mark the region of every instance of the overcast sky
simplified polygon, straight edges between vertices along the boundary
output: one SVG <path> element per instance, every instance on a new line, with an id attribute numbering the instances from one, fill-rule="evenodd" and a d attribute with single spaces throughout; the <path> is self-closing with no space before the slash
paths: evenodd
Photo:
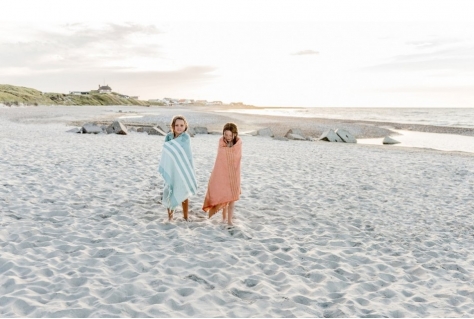
<path id="1" fill-rule="evenodd" d="M 108 84 L 114 91 L 147 99 L 168 97 L 243 102 L 260 106 L 381 107 L 474 107 L 474 1 L 355 1 L 297 1 L 222 0 L 214 1 L 139 1 L 86 1 L 2 0 L 0 27 L 0 83 L 31 87 L 46 92 L 62 92 L 96 89 L 99 84 Z"/>

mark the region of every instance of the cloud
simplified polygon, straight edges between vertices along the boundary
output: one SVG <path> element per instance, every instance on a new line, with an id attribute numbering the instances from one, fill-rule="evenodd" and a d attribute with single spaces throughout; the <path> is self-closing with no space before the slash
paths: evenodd
<path id="1" fill-rule="evenodd" d="M 405 42 L 406 45 L 413 46 L 420 49 L 427 49 L 437 47 L 439 47 L 452 44 L 456 44 L 462 42 L 460 39 L 454 38 L 444 38 L 435 37 L 424 40 L 409 41 Z"/>
<path id="2" fill-rule="evenodd" d="M 160 31 L 154 26 L 131 24 L 108 24 L 101 28 L 92 28 L 79 24 L 69 24 L 61 26 L 57 31 L 36 31 L 31 41 L 25 41 L 14 43 L 0 43 L 0 67 L 27 67 L 33 70 L 46 70 L 83 68 L 92 67 L 99 67 L 121 61 L 131 57 L 157 58 L 161 56 L 160 46 L 155 43 L 145 43 L 138 40 L 142 36 L 150 37 L 160 35 Z"/>
<path id="3" fill-rule="evenodd" d="M 292 55 L 318 55 L 319 53 L 318 51 L 310 50 L 302 50 L 304 51 L 299 51 L 295 53 L 290 54 Z"/>
<path id="4" fill-rule="evenodd" d="M 374 65 L 363 68 L 366 71 L 373 71 L 377 72 L 382 71 L 444 71 L 459 73 L 474 73 L 474 47 L 470 46 L 471 47 L 459 47 L 428 52 L 399 55 L 392 57 L 389 62 Z"/>
<path id="5" fill-rule="evenodd" d="M 131 95 L 138 95 L 142 98 L 152 98 L 171 94 L 175 91 L 176 96 L 185 96 L 197 88 L 205 86 L 216 77 L 216 67 L 208 65 L 188 65 L 168 71 L 158 71 L 164 57 L 159 41 L 162 32 L 153 26 L 134 24 L 109 24 L 95 28 L 76 23 L 63 25 L 56 31 L 35 30 L 31 36 L 31 41 L 25 40 L 15 43 L 0 43 L 0 82 L 34 88 L 44 92 L 68 93 L 69 91 L 96 89 L 99 83 L 103 85 L 104 81 L 112 87 L 114 91 Z M 141 71 L 138 64 L 149 66 L 150 71 Z"/>

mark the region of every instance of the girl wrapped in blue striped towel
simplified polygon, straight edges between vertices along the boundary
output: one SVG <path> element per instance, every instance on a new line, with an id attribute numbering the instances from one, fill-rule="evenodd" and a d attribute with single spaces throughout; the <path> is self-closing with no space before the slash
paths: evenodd
<path id="1" fill-rule="evenodd" d="M 166 135 L 159 166 L 159 172 L 163 178 L 165 183 L 162 201 L 163 205 L 167 208 L 169 221 L 172 220 L 175 209 L 181 205 L 183 209 L 184 219 L 188 221 L 189 197 L 196 194 L 197 190 L 197 185 L 190 141 L 190 135 L 186 132 L 188 128 L 188 124 L 186 120 L 183 116 L 179 115 L 172 118 L 171 126 L 171 132 Z"/>

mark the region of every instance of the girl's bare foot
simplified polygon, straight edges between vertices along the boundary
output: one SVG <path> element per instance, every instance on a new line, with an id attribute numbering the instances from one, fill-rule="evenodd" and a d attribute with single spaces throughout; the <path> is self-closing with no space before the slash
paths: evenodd
<path id="1" fill-rule="evenodd" d="M 236 202 L 231 202 L 230 204 L 229 202 L 228 209 L 228 213 L 227 211 L 228 219 L 228 224 L 229 226 L 233 226 L 232 220 L 234 211 L 234 203 Z"/>
<path id="2" fill-rule="evenodd" d="M 227 207 L 226 205 L 223 209 L 222 214 L 222 222 L 225 223 L 227 218 Z"/>
<path id="3" fill-rule="evenodd" d="M 173 219 L 173 214 L 174 212 L 172 210 L 168 209 L 168 215 L 169 221 L 172 221 Z"/>

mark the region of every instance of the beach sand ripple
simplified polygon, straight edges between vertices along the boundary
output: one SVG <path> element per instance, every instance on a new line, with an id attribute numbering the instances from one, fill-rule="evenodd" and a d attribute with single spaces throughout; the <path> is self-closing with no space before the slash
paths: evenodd
<path id="1" fill-rule="evenodd" d="M 133 132 L 127 136 L 69 134 L 64 122 L 70 116 L 43 118 L 32 124 L 11 108 L 0 112 L 0 316 L 7 317 L 379 317 L 472 317 L 474 313 L 474 226 L 473 211 L 474 169 L 471 156 L 447 152 L 314 142 L 287 142 L 243 135 L 242 194 L 236 205 L 235 227 L 230 228 L 223 224 L 220 215 L 208 220 L 200 209 L 216 154 L 217 136 L 197 135 L 192 141 L 199 191 L 190 201 L 190 222 L 183 221 L 181 209 L 177 209 L 175 221 L 168 223 L 166 211 L 159 203 L 163 184 L 157 169 L 164 138 Z"/>

